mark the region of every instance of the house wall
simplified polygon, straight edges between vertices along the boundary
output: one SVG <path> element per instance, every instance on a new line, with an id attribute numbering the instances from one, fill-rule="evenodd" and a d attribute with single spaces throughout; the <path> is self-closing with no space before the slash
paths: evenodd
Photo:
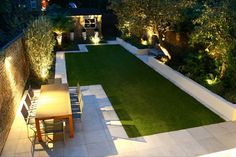
<path id="1" fill-rule="evenodd" d="M 6 140 L 12 124 L 15 117 L 16 111 L 20 102 L 29 74 L 29 68 L 25 53 L 25 50 L 23 44 L 22 37 L 20 36 L 11 42 L 0 51 L 0 152 L 2 151 L 4 144 Z"/>
<path id="2" fill-rule="evenodd" d="M 84 27 L 83 28 L 84 24 L 84 17 L 88 15 L 83 15 L 85 16 L 73 16 L 73 18 L 75 22 L 75 39 L 79 39 L 82 38 L 82 31 Z M 102 24 L 102 15 L 92 15 L 90 16 L 95 16 L 96 19 L 97 17 L 97 28 L 99 32 L 99 36 L 102 36 L 102 32 L 101 28 Z M 88 37 L 93 36 L 94 36 L 94 29 L 86 29 L 86 33 Z"/>

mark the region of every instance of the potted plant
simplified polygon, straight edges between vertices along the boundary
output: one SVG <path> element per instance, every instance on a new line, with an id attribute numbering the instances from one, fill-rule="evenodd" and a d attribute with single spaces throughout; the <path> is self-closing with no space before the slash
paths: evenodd
<path id="1" fill-rule="evenodd" d="M 73 21 L 69 18 L 63 15 L 60 15 L 56 16 L 56 17 L 52 19 L 53 23 L 53 32 L 56 33 L 57 36 L 56 37 L 58 45 L 60 46 L 62 42 L 62 34 L 69 31 L 70 28 L 71 30 L 73 23 Z"/>
<path id="2" fill-rule="evenodd" d="M 84 41 L 87 39 L 86 31 L 87 30 L 83 28 L 82 31 L 82 37 Z"/>
<path id="3" fill-rule="evenodd" d="M 75 28 L 75 24 L 73 20 L 74 19 L 69 19 L 68 22 L 68 27 L 70 34 L 70 40 L 73 41 L 74 41 L 74 38 L 75 34 L 74 36 L 75 32 L 74 34 Z"/>
<path id="4" fill-rule="evenodd" d="M 94 36 L 97 37 L 99 36 L 99 30 L 100 29 L 96 28 L 94 30 Z"/>

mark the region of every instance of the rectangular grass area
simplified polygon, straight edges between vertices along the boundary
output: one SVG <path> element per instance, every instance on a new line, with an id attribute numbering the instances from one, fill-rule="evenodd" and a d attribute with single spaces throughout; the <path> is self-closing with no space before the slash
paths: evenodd
<path id="1" fill-rule="evenodd" d="M 135 137 L 170 131 L 205 125 L 225 121 L 217 115 L 205 107 L 200 103 L 170 82 L 137 58 L 118 45 L 108 45 L 104 46 L 88 46 L 89 53 L 80 53 L 66 54 L 66 62 L 68 82 L 70 86 L 76 86 L 77 82 L 79 81 L 81 85 L 90 85 L 101 84 L 120 119 L 129 137 Z"/>

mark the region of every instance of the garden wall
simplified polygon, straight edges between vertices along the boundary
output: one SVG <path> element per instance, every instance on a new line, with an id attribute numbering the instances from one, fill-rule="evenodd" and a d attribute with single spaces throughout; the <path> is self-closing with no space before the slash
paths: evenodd
<path id="1" fill-rule="evenodd" d="M 217 114 L 226 120 L 236 120 L 236 105 L 229 102 L 199 84 L 185 76 L 178 72 L 172 69 L 166 65 L 161 63 L 153 57 L 149 57 L 148 64 L 156 71 L 162 75 L 173 83 L 184 91 L 190 95 Z"/>
<path id="2" fill-rule="evenodd" d="M 16 111 L 20 102 L 25 86 L 27 80 L 29 75 L 29 70 L 22 39 L 22 35 L 20 35 L 0 50 L 0 154 L 2 150 L 6 140 L 12 124 L 15 117 Z"/>

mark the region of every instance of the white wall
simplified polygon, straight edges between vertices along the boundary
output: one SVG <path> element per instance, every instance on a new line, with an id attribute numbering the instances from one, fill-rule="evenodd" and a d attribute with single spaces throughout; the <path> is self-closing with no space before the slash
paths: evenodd
<path id="1" fill-rule="evenodd" d="M 119 38 L 116 38 L 116 40 L 118 43 L 119 44 L 128 51 L 132 53 L 132 54 L 136 54 L 136 53 L 139 49 L 134 46 L 133 46 L 130 44 L 126 42 Z"/>

